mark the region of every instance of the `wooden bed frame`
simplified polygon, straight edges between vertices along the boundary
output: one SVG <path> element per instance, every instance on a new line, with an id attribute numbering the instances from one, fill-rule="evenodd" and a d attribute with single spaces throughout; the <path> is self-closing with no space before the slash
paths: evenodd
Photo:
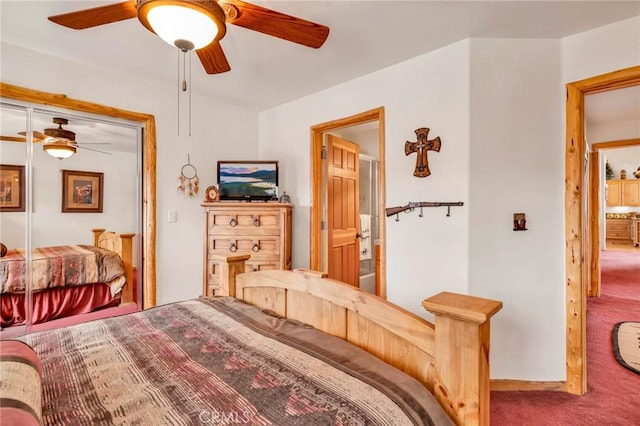
<path id="1" fill-rule="evenodd" d="M 318 272 L 299 269 L 294 271 L 274 270 L 245 273 L 244 263 L 251 255 L 242 254 L 230 256 L 213 255 L 220 265 L 220 295 L 228 295 L 265 309 L 270 309 L 279 315 L 309 324 L 323 331 L 349 341 L 409 374 L 425 385 L 457 425 L 489 425 L 490 398 L 489 376 L 490 318 L 502 308 L 502 302 L 470 296 L 445 292 L 426 299 L 422 305 L 435 315 L 435 325 L 412 313 L 390 303 L 383 299 L 354 287 L 328 278 Z"/>
<path id="2" fill-rule="evenodd" d="M 133 241 L 134 233 L 126 233 L 118 234 L 112 231 L 101 228 L 92 229 L 93 235 L 93 245 L 99 247 L 118 253 L 122 259 L 124 264 L 126 281 L 120 293 L 120 306 L 128 305 L 134 303 L 133 292 Z"/>

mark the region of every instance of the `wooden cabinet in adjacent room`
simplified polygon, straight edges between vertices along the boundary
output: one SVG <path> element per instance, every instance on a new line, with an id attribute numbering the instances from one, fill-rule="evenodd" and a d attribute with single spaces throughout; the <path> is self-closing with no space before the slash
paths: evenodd
<path id="1" fill-rule="evenodd" d="M 640 180 L 621 180 L 621 196 L 622 200 L 621 201 L 623 206 L 640 206 Z"/>
<path id="2" fill-rule="evenodd" d="M 632 223 L 633 224 L 631 219 L 618 219 L 606 218 L 606 239 L 615 244 L 633 245 Z"/>
<path id="3" fill-rule="evenodd" d="M 606 206 L 620 206 L 622 201 L 621 196 L 621 184 L 620 180 L 607 180 L 606 183 Z"/>
<path id="4" fill-rule="evenodd" d="M 203 295 L 210 296 L 217 294 L 219 289 L 219 270 L 217 261 L 213 258 L 213 254 L 227 255 L 232 254 L 251 254 L 250 258 L 246 263 L 246 272 L 270 269 L 291 269 L 291 245 L 292 205 L 279 203 L 265 202 L 214 202 L 202 204 L 205 211 L 204 277 L 203 281 Z"/>
<path id="5" fill-rule="evenodd" d="M 640 206 L 640 179 L 625 179 L 619 180 L 606 180 L 606 206 Z"/>

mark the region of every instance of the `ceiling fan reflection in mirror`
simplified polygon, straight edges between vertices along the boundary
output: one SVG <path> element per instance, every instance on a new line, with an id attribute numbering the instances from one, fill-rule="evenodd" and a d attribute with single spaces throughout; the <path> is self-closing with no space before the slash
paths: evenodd
<path id="1" fill-rule="evenodd" d="M 110 155 L 112 153 L 84 146 L 85 145 L 108 145 L 108 142 L 83 143 L 79 143 L 75 140 L 76 134 L 69 130 L 63 128 L 62 126 L 68 124 L 67 118 L 53 117 L 53 123 L 59 126 L 56 128 L 45 128 L 43 133 L 37 131 L 33 131 L 33 142 L 43 144 L 43 150 L 52 156 L 61 159 L 67 158 L 75 154 L 78 148 Z M 26 132 L 17 132 L 24 137 L 0 136 L 0 140 L 14 142 L 26 142 Z"/>
<path id="2" fill-rule="evenodd" d="M 137 17 L 147 29 L 160 37 L 166 42 L 184 52 L 195 50 L 207 74 L 225 73 L 231 69 L 219 42 L 226 33 L 226 22 L 272 36 L 313 48 L 318 48 L 323 45 L 329 33 L 328 27 L 239 0 L 132 0 L 48 17 L 50 21 L 66 27 L 80 30 Z"/>

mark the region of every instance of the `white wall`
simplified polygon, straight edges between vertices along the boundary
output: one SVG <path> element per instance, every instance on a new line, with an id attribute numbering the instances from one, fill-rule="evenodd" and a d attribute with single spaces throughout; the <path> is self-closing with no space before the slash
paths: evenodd
<path id="1" fill-rule="evenodd" d="M 625 121 L 589 126 L 586 130 L 586 137 L 589 143 L 598 143 L 621 140 L 640 138 L 640 119 L 638 120 Z"/>
<path id="2" fill-rule="evenodd" d="M 564 83 L 577 81 L 617 70 L 640 65 L 640 16 L 638 16 L 562 39 L 562 79 Z"/>
<path id="3" fill-rule="evenodd" d="M 452 217 L 445 217 L 446 210 L 441 208 L 426 208 L 422 219 L 416 213 L 401 215 L 399 222 L 387 217 L 387 286 L 389 299 L 423 316 L 428 316 L 420 302 L 426 297 L 444 289 L 465 292 L 467 288 L 468 203 L 468 108 L 468 41 L 463 41 L 427 55 L 421 56 L 380 71 L 264 112 L 260 114 L 260 137 L 261 157 L 281 160 L 281 184 L 294 200 L 293 267 L 309 267 L 310 158 L 309 126 L 359 113 L 380 106 L 385 106 L 386 128 L 387 206 L 403 205 L 410 201 L 465 201 L 465 206 L 452 208 Z M 415 156 L 404 156 L 405 140 L 415 140 L 414 130 L 421 127 L 431 127 L 430 139 L 439 135 L 442 141 L 441 151 L 428 153 L 432 175 L 427 178 L 414 178 Z"/>
<path id="4" fill-rule="evenodd" d="M 469 292 L 504 301 L 504 307 L 492 322 L 492 377 L 531 380 L 559 380 L 565 377 L 564 286 L 564 145 L 562 139 L 562 86 L 560 80 L 560 43 L 556 40 L 520 40 L 474 39 L 471 44 L 471 94 Z M 513 232 L 513 213 L 526 213 L 528 231 Z"/>
<path id="5" fill-rule="evenodd" d="M 634 179 L 633 172 L 637 170 L 640 165 L 640 145 L 633 146 L 622 148 L 608 149 L 604 150 L 604 154 L 609 162 L 614 172 L 614 176 L 613 179 L 621 179 L 620 174 L 621 170 L 626 170 L 626 179 Z"/>
<path id="6" fill-rule="evenodd" d="M 150 78 L 140 78 L 135 75 L 119 75 L 3 43 L 1 47 L 1 78 L 3 82 L 54 93 L 63 93 L 70 97 L 90 101 L 115 107 L 155 115 L 157 135 L 157 300 L 159 304 L 191 298 L 202 293 L 204 215 L 200 204 L 204 198 L 204 189 L 215 182 L 216 160 L 257 158 L 257 113 L 225 104 L 216 99 L 203 98 L 197 95 L 197 87 L 193 87 L 192 136 L 187 136 L 186 115 L 182 115 L 181 135 L 178 135 L 177 121 L 178 113 L 175 87 L 154 83 Z M 187 154 L 191 155 L 191 162 L 198 170 L 201 191 L 196 198 L 189 198 L 177 193 L 178 179 L 181 167 L 187 162 Z M 167 223 L 167 211 L 177 209 L 178 223 Z"/>

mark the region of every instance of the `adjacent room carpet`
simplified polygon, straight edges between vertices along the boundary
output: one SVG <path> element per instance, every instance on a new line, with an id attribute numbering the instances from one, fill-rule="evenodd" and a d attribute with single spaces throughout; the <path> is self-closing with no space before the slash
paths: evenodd
<path id="1" fill-rule="evenodd" d="M 613 329 L 613 349 L 616 360 L 625 367 L 640 375 L 640 322 L 620 322 L 615 325 Z"/>
<path id="2" fill-rule="evenodd" d="M 588 393 L 583 396 L 551 391 L 509 392 L 491 392 L 491 425 L 570 426 L 578 425 L 583 426 L 627 426 L 640 424 L 640 376 L 620 365 L 615 359 L 612 348 L 612 330 L 615 324 L 621 321 L 640 321 L 640 253 L 608 250 L 601 253 L 602 285 L 602 297 L 587 300 L 587 371 Z"/>

